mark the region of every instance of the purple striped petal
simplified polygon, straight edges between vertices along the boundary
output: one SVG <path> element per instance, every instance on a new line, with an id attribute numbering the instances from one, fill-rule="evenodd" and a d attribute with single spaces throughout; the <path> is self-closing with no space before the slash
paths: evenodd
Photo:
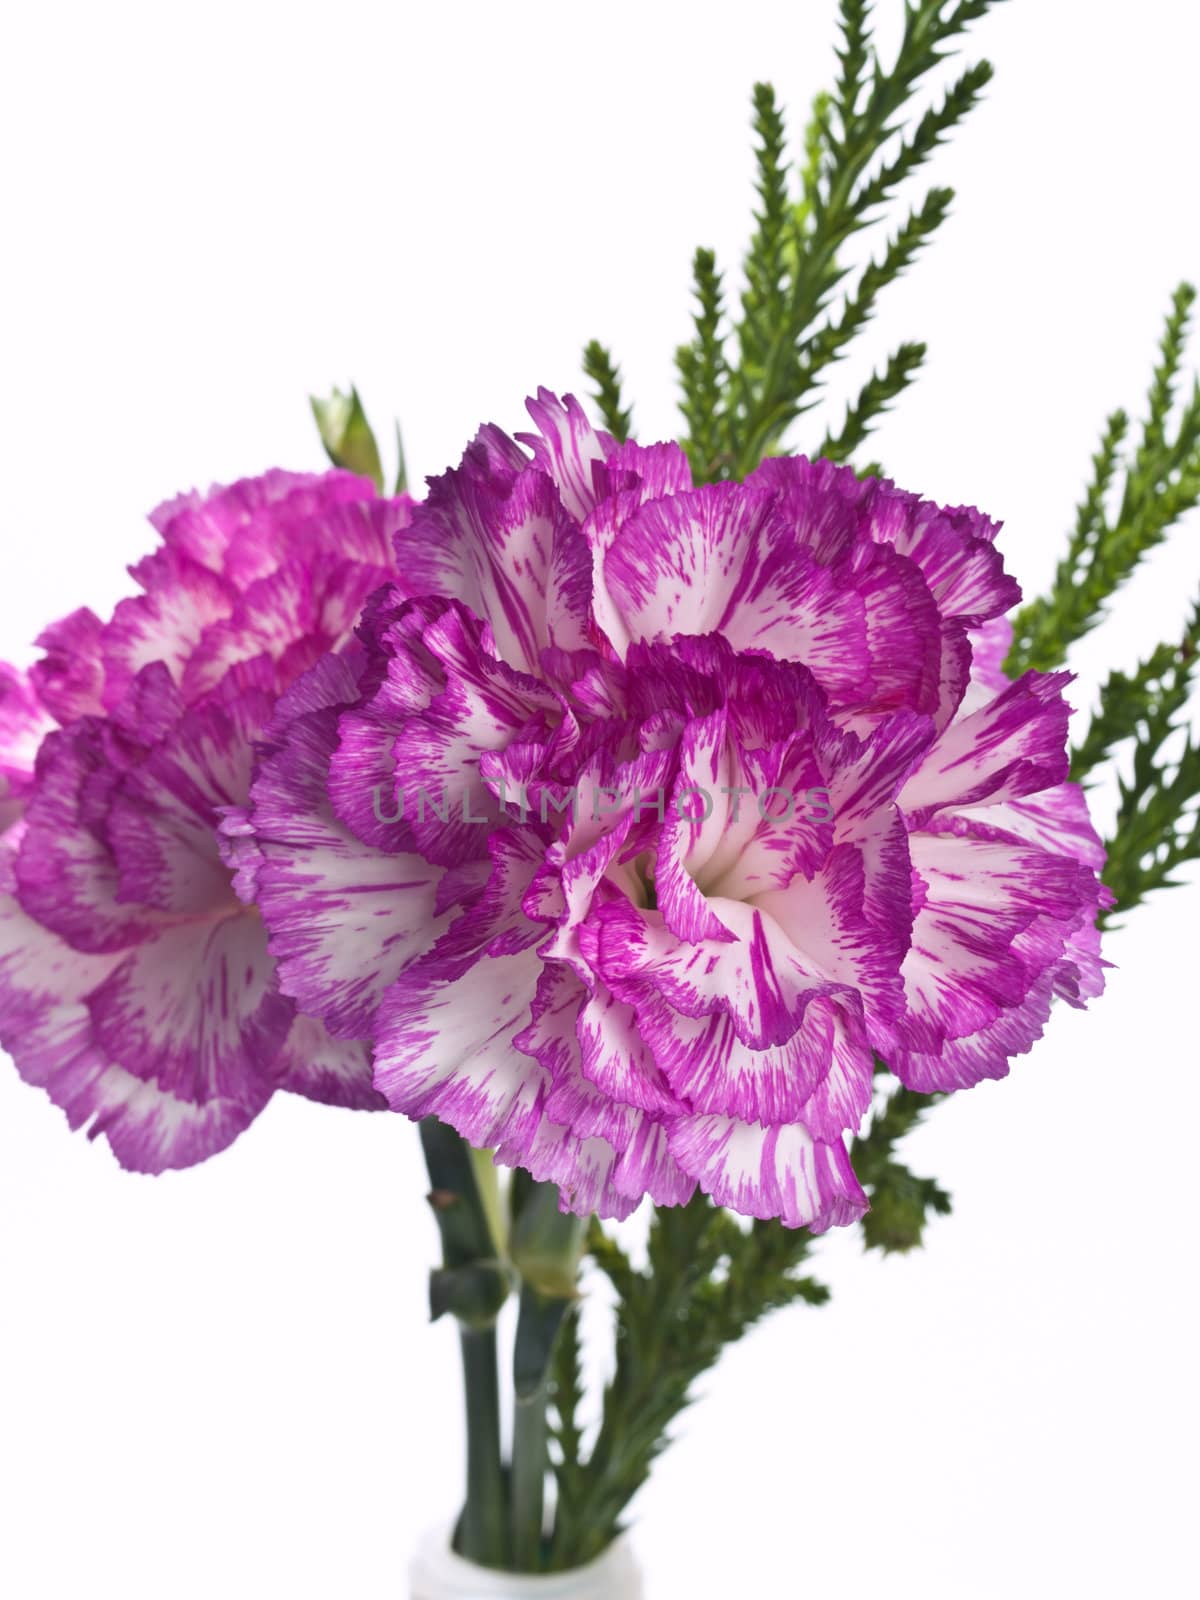
<path id="1" fill-rule="evenodd" d="M 353 1109 L 380 1110 L 387 1108 L 386 1100 L 374 1087 L 370 1048 L 364 1041 L 335 1039 L 318 1019 L 298 1014 L 293 1020 L 283 1045 L 279 1063 L 281 1087 L 321 1103 Z"/>
<path id="2" fill-rule="evenodd" d="M 248 814 L 261 860 L 254 875 L 254 894 L 270 933 L 270 948 L 279 966 L 281 986 L 308 1013 L 321 1016 L 334 1036 L 350 1039 L 367 1038 L 378 1001 L 395 975 L 431 947 L 447 923 L 434 912 L 443 871 L 420 856 L 382 852 L 361 841 L 334 816 L 326 788 L 330 757 L 336 746 L 340 701 L 353 677 L 348 667 L 333 658 L 302 682 L 302 690 L 282 703 L 270 733 L 276 748 L 261 760 Z M 332 703 L 289 718 L 292 708 L 324 699 Z"/>
<path id="3" fill-rule="evenodd" d="M 96 1030 L 93 1005 L 104 1005 L 112 977 L 129 958 L 120 954 L 82 955 L 26 915 L 11 894 L 0 891 L 0 1043 L 10 1053 L 23 1080 L 43 1090 L 64 1111 L 72 1128 L 87 1127 L 91 1138 L 103 1133 L 120 1163 L 131 1171 L 154 1172 L 190 1165 L 224 1149 L 261 1111 L 272 1091 L 272 1081 L 251 1062 L 230 1077 L 225 1091 L 198 1099 L 158 1081 L 151 1072 L 161 1059 L 141 1054 L 145 1034 L 140 1026 L 116 1039 L 116 1051 L 106 1049 Z M 196 976 L 194 967 L 182 977 L 178 970 L 163 974 L 184 1006 L 198 997 L 178 992 Z M 211 1063 L 220 1028 L 208 1017 L 192 1042 L 207 1046 Z"/>
<path id="4" fill-rule="evenodd" d="M 548 1077 L 538 1062 L 517 1048 L 513 1037 L 528 1024 L 541 965 L 535 951 L 467 963 L 462 970 L 431 960 L 405 974 L 382 999 L 375 1025 L 375 1083 L 392 1108 L 417 1119 L 431 1115 L 451 1125 L 476 1147 L 488 1148 L 529 1139 L 539 1124 Z"/>
<path id="5" fill-rule="evenodd" d="M 817 1141 L 800 1124 L 766 1127 L 715 1114 L 680 1119 L 670 1127 L 670 1147 L 677 1161 L 717 1203 L 762 1220 L 777 1216 L 788 1227 L 808 1227 L 814 1234 L 855 1221 L 868 1209 L 867 1199 L 853 1172 L 844 1145 Z"/>
<path id="6" fill-rule="evenodd" d="M 31 788 L 37 751 L 43 738 L 54 724 L 38 701 L 27 677 L 0 661 L 0 835 L 7 831 L 22 813 L 24 801 Z"/>
<path id="7" fill-rule="evenodd" d="M 222 576 L 168 547 L 144 559 L 131 572 L 147 593 L 120 602 L 103 632 L 101 645 L 104 670 L 103 705 L 109 711 L 122 699 L 143 667 L 164 663 L 176 685 L 182 681 L 184 671 L 207 628 L 228 616 L 237 599 L 236 589 Z"/>
<path id="8" fill-rule="evenodd" d="M 45 629 L 35 642 L 44 655 L 30 668 L 30 679 L 40 701 L 59 723 L 65 725 L 83 716 L 101 713 L 104 682 L 102 654 L 103 623 L 91 610 L 83 608 Z"/>
<path id="9" fill-rule="evenodd" d="M 839 986 L 819 973 L 767 912 L 732 901 L 719 901 L 713 907 L 734 937 L 730 942 L 684 942 L 673 936 L 656 913 L 644 913 L 612 903 L 598 909 L 595 919 L 595 966 L 616 994 L 636 994 L 646 985 L 657 988 L 674 1008 L 691 1017 L 728 1014 L 740 1039 L 755 1049 L 788 1042 L 800 1027 L 807 1007 L 817 999 L 838 993 Z"/>
<path id="10" fill-rule="evenodd" d="M 965 807 L 1019 798 L 1064 782 L 1069 766 L 1066 741 L 1070 710 L 1061 694 L 1071 675 L 1029 672 L 977 710 L 955 718 L 905 785 L 900 800 L 913 825 L 919 825 L 941 806 Z"/>
<path id="11" fill-rule="evenodd" d="M 799 1120 L 817 1136 L 837 1140 L 845 1129 L 857 1128 L 870 1105 L 875 1060 L 860 1016 L 830 999 L 819 998 L 807 1007 L 800 1027 L 787 1043 L 756 1050 L 741 1041 L 729 1016 L 719 1013 L 692 1019 L 668 1006 L 659 996 L 651 996 L 636 1008 L 640 1032 L 677 1097 L 695 1112 L 728 1112 L 742 1120 L 769 1123 Z"/>
<path id="12" fill-rule="evenodd" d="M 438 568 L 430 575 L 431 592 L 453 595 L 488 624 L 499 659 L 522 671 L 537 672 L 544 648 L 571 650 L 586 645 L 586 605 L 589 559 L 586 547 L 561 503 L 551 478 L 539 471 L 501 473 L 482 469 L 478 457 L 468 452 L 459 468 L 430 481 L 428 499 L 415 513 L 405 541 L 422 542 Z"/>
<path id="13" fill-rule="evenodd" d="M 524 1133 L 504 1140 L 496 1151 L 497 1163 L 525 1168 L 537 1181 L 555 1183 L 560 1189 L 560 1207 L 582 1216 L 594 1214 L 605 1220 L 624 1220 L 635 1210 L 646 1190 L 630 1195 L 619 1191 L 613 1180 L 617 1157 L 611 1145 L 601 1138 L 580 1139 L 567 1128 L 542 1117 Z"/>
<path id="14" fill-rule="evenodd" d="M 246 910 L 206 924 L 187 924 L 164 931 L 129 952 L 87 999 L 97 1049 L 181 1100 L 201 1104 L 212 1098 L 235 1099 L 248 1083 L 253 1097 L 274 1087 L 273 1063 L 291 1024 L 292 1007 L 278 992 L 261 921 Z"/>
<path id="15" fill-rule="evenodd" d="M 257 577 L 278 559 L 277 527 L 283 522 L 290 527 L 315 517 L 326 517 L 337 505 L 373 498 L 375 491 L 369 480 L 339 470 L 316 474 L 298 474 L 277 469 L 202 493 L 191 492 L 158 506 L 149 519 L 167 547 L 219 574 L 248 568 Z"/>
<path id="16" fill-rule="evenodd" d="M 1038 974 L 1023 962 L 1013 941 L 1044 916 L 1063 926 L 1057 941 L 1060 952 L 1064 933 L 1081 909 L 1081 895 L 1095 895 L 1091 874 L 1070 860 L 1015 841 L 949 833 L 911 835 L 912 862 L 923 886 L 923 902 L 915 917 L 912 946 L 902 966 L 908 1008 L 898 1035 L 901 1047 L 926 1052 L 937 1051 L 946 1039 L 960 1038 L 993 1025 L 1001 1011 L 1022 1004 Z"/>
<path id="17" fill-rule="evenodd" d="M 562 505 L 576 522 L 581 522 L 594 509 L 597 499 L 594 468 L 611 457 L 618 447 L 610 435 L 594 428 L 576 398 L 568 393 L 561 402 L 550 390 L 540 388 L 535 399 L 526 400 L 526 407 L 538 431 L 534 433 L 520 433 L 515 437 L 530 448 L 537 466 L 555 485 Z"/>

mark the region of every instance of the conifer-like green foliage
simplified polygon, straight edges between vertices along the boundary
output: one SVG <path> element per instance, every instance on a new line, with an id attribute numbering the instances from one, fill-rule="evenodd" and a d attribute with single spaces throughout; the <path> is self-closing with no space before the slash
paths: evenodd
<path id="1" fill-rule="evenodd" d="M 911 264 L 948 215 L 954 192 L 935 187 L 895 225 L 879 252 L 838 300 L 837 292 L 848 276 L 843 249 L 856 234 L 883 221 L 898 192 L 974 107 L 993 73 L 987 61 L 969 66 L 939 100 L 913 119 L 912 102 L 930 71 L 951 53 L 957 36 L 1001 0 L 920 0 L 906 4 L 903 37 L 894 60 L 886 65 L 876 53 L 868 0 L 841 0 L 837 84 L 813 103 L 798 166 L 791 160 L 785 118 L 770 84 L 753 90 L 757 172 L 755 226 L 743 265 L 739 313 L 730 317 L 721 273 L 711 251 L 697 250 L 693 271 L 695 336 L 677 352 L 688 453 L 697 482 L 744 476 L 766 455 L 783 448 L 791 423 L 818 403 L 824 379 L 874 313 L 881 293 Z M 849 460 L 885 409 L 913 379 L 924 355 L 923 346 L 906 342 L 865 385 L 837 434 L 825 439 L 838 460 Z"/>
<path id="2" fill-rule="evenodd" d="M 719 1208 L 698 1192 L 688 1205 L 654 1211 L 644 1265 L 639 1265 L 595 1219 L 588 1239 L 593 1268 L 607 1278 L 616 1296 L 615 1368 L 603 1394 L 600 1420 L 588 1445 L 580 1418 L 583 1384 L 577 1316 L 567 1317 L 553 1360 L 553 1464 L 558 1494 L 547 1567 L 557 1570 L 594 1559 L 619 1532 L 625 1510 L 669 1440 L 670 1426 L 692 1400 L 694 1382 L 767 1313 L 800 1302 L 819 1307 L 830 1298 L 826 1287 L 803 1270 L 816 1242 L 806 1230 L 788 1229 L 776 1220 L 749 1222 Z M 867 1132 L 855 1142 L 852 1160 L 873 1201 L 864 1226 L 864 1243 L 887 1254 L 919 1246 L 928 1216 L 950 1211 L 950 1198 L 933 1180 L 916 1177 L 898 1158 L 897 1145 L 941 1096 L 919 1095 L 900 1087 L 881 1103 Z"/>
<path id="3" fill-rule="evenodd" d="M 691 1400 L 693 1382 L 768 1311 L 797 1301 L 822 1305 L 829 1291 L 800 1270 L 813 1245 L 810 1235 L 772 1221 L 747 1224 L 698 1195 L 687 1205 L 654 1212 L 645 1266 L 636 1266 L 613 1238 L 594 1222 L 590 1242 L 595 1268 L 610 1280 L 620 1303 L 615 1369 L 604 1391 L 600 1423 L 586 1455 L 576 1417 L 580 1398 L 579 1355 L 574 1319 L 556 1354 L 555 1385 L 558 1501 L 550 1563 L 555 1569 L 580 1564 L 596 1557 L 618 1533 L 624 1512 L 667 1442 L 669 1426 Z"/>
<path id="4" fill-rule="evenodd" d="M 1196 603 L 1179 642 L 1162 642 L 1131 674 L 1113 671 L 1102 685 L 1098 709 L 1083 740 L 1072 753 L 1072 776 L 1085 782 L 1112 763 L 1116 766 L 1120 803 L 1116 822 L 1106 844 L 1108 859 L 1103 876 L 1117 900 L 1108 917 L 1124 915 L 1155 889 L 1178 885 L 1177 868 L 1200 857 L 1200 755 L 1187 722 L 1200 639 L 1200 602 Z M 1121 771 L 1124 748 L 1133 744 L 1128 773 Z"/>
<path id="5" fill-rule="evenodd" d="M 1200 381 L 1194 379 L 1181 400 L 1186 343 L 1197 291 L 1186 282 L 1175 291 L 1150 386 L 1145 418 L 1134 440 L 1130 417 L 1121 409 L 1108 418 L 1067 548 L 1048 593 L 1021 608 L 1006 668 L 1012 676 L 1030 667 L 1046 670 L 1068 664 L 1071 646 L 1104 621 L 1111 601 L 1142 560 L 1200 503 Z M 1097 710 L 1072 755 L 1071 777 L 1090 785 L 1115 776 L 1120 802 L 1116 823 L 1105 842 L 1109 858 L 1103 876 L 1117 898 L 1109 917 L 1124 915 L 1155 889 L 1178 884 L 1177 869 L 1200 856 L 1200 757 L 1187 724 L 1200 638 L 1200 599 L 1179 638 L 1162 642 L 1130 673 L 1114 670 L 1101 685 Z"/>
<path id="6" fill-rule="evenodd" d="M 1188 656 L 1185 673 L 1177 666 L 1156 698 L 1151 698 L 1139 721 L 1130 778 L 1119 777 L 1121 803 L 1112 837 L 1106 841 L 1109 856 L 1103 877 L 1117 898 L 1110 915 L 1124 915 L 1155 889 L 1178 885 L 1182 880 L 1174 875 L 1180 866 L 1200 858 L 1200 753 L 1189 730 L 1184 729 L 1182 748 L 1172 755 L 1169 748 L 1181 727 L 1176 718 L 1187 700 L 1193 656 Z M 1196 631 L 1194 618 L 1189 634 L 1194 640 Z"/>
<path id="7" fill-rule="evenodd" d="M 927 346 L 920 343 L 903 344 L 889 359 L 882 374 L 873 374 L 863 388 L 858 398 L 848 410 L 842 429 L 836 437 L 826 436 L 816 454 L 841 463 L 847 463 L 865 441 L 873 423 L 910 384 L 924 361 Z"/>
<path id="8" fill-rule="evenodd" d="M 1175 292 L 1150 390 L 1147 415 L 1135 447 L 1129 447 L 1130 419 L 1121 409 L 1109 417 L 1067 549 L 1049 593 L 1024 607 L 1015 618 L 1013 643 L 1006 666 L 1014 676 L 1029 667 L 1048 671 L 1063 664 L 1072 645 L 1105 618 L 1107 603 L 1140 562 L 1200 500 L 1200 380 L 1194 380 L 1185 404 L 1175 406 L 1186 337 L 1196 290 L 1184 283 Z"/>
<path id="9" fill-rule="evenodd" d="M 897 1145 L 916 1126 L 929 1109 L 945 1096 L 919 1094 L 897 1085 L 872 1115 L 868 1130 L 856 1138 L 852 1147 L 852 1163 L 871 1200 L 871 1208 L 861 1222 L 866 1247 L 886 1253 L 905 1252 L 922 1245 L 925 1227 L 931 1215 L 947 1215 L 951 1209 L 951 1198 L 934 1180 L 916 1177 L 898 1157 Z M 888 1083 L 887 1067 L 877 1061 L 877 1073 Z"/>
<path id="10" fill-rule="evenodd" d="M 627 440 L 632 430 L 632 411 L 622 406 L 620 374 L 607 350 L 597 341 L 592 340 L 584 350 L 584 371 L 595 385 L 595 400 L 597 408 L 606 428 L 620 442 Z"/>

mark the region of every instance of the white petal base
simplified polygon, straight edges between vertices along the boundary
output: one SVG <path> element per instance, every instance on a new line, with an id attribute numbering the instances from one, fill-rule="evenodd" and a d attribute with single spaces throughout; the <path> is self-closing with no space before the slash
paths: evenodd
<path id="1" fill-rule="evenodd" d="M 450 1529 L 443 1525 L 427 1532 L 410 1566 L 410 1600 L 643 1600 L 642 1577 L 627 1537 L 622 1537 L 596 1560 L 576 1570 L 544 1575 L 526 1575 L 488 1570 L 461 1558 L 450 1549 Z"/>

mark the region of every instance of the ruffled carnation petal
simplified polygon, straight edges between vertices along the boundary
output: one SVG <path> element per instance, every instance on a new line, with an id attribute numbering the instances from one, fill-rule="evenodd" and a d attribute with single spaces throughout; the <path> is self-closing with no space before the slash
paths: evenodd
<path id="1" fill-rule="evenodd" d="M 538 1124 L 548 1076 L 537 1061 L 517 1048 L 513 1037 L 528 1024 L 541 965 L 535 951 L 463 963 L 460 971 L 432 957 L 411 970 L 384 995 L 375 1023 L 375 1083 L 393 1108 L 416 1120 L 432 1114 L 448 1124 L 481 1149 L 530 1139 Z"/>
<path id="2" fill-rule="evenodd" d="M 415 513 L 405 541 L 423 542 L 438 558 L 434 592 L 454 595 L 487 624 L 500 659 L 518 670 L 537 673 L 543 649 L 575 649 L 586 643 L 586 601 L 589 555 L 576 527 L 563 508 L 552 480 L 541 472 L 498 472 L 481 466 L 478 455 L 468 452 L 460 467 L 430 481 L 428 499 Z"/>
<path id="3" fill-rule="evenodd" d="M 46 737 L 39 760 L 37 787 L 26 812 L 26 827 L 16 865 L 17 893 L 26 912 L 80 951 L 99 952 L 125 948 L 152 935 L 169 919 L 157 909 L 121 899 L 119 870 L 106 841 L 107 800 L 119 784 L 122 772 L 112 758 L 118 754 L 101 719 L 88 718 Z"/>
<path id="4" fill-rule="evenodd" d="M 818 999 L 807 1007 L 799 1030 L 782 1045 L 753 1049 L 741 1040 L 729 1015 L 720 1013 L 690 1019 L 657 996 L 647 996 L 637 1009 L 639 1027 L 675 1095 L 695 1112 L 727 1111 L 742 1120 L 769 1123 L 800 1120 L 817 1136 L 837 1139 L 846 1128 L 858 1126 L 870 1105 L 874 1063 L 861 1018 L 828 999 Z"/>
<path id="5" fill-rule="evenodd" d="M 230 883 L 214 829 L 214 818 L 243 798 L 249 790 L 253 745 L 270 711 L 270 699 L 253 688 L 214 698 L 183 713 L 169 734 L 123 775 L 108 800 L 105 839 L 117 875 L 119 900 L 176 917 L 204 916 L 228 910 Z"/>
<path id="6" fill-rule="evenodd" d="M 1042 1034 L 1050 1013 L 1054 987 L 1050 976 L 1042 976 L 1019 1004 L 1000 1011 L 993 1022 L 962 1038 L 945 1040 L 937 1053 L 924 1053 L 897 1047 L 889 1052 L 889 1067 L 906 1087 L 918 1093 L 947 1092 L 971 1087 L 982 1081 L 1000 1079 L 1009 1073 L 1012 1058 L 1029 1050 Z"/>
<path id="7" fill-rule="evenodd" d="M 970 508 L 941 509 L 883 483 L 871 500 L 868 514 L 871 537 L 891 543 L 920 567 L 944 617 L 973 626 L 999 616 L 1020 602 L 1021 592 L 1017 582 L 1004 572 L 1002 559 L 993 542 L 999 525 Z"/>
<path id="8" fill-rule="evenodd" d="M 863 538 L 866 509 L 877 492 L 877 480 L 860 480 L 853 469 L 822 459 L 813 461 L 801 456 L 767 458 L 746 478 L 746 485 L 772 494 L 798 541 L 823 565 L 830 565 L 850 554 Z"/>
<path id="9" fill-rule="evenodd" d="M 815 1234 L 856 1221 L 868 1208 L 868 1200 L 853 1171 L 844 1144 L 816 1141 L 801 1124 L 766 1127 L 714 1114 L 680 1119 L 670 1127 L 670 1148 L 682 1168 L 695 1177 L 714 1202 L 758 1219 L 780 1218 L 788 1227 L 806 1227 Z"/>
<path id="10" fill-rule="evenodd" d="M 541 388 L 535 398 L 527 400 L 526 407 L 538 431 L 534 433 L 520 433 L 515 437 L 531 449 L 536 466 L 553 482 L 562 506 L 579 523 L 594 509 L 597 499 L 594 467 L 613 455 L 617 447 L 611 435 L 594 428 L 575 396 L 567 394 L 561 401 L 549 389 Z"/>
<path id="11" fill-rule="evenodd" d="M 104 685 L 104 669 L 102 657 L 103 623 L 89 609 L 81 608 L 43 631 L 35 642 L 44 655 L 30 668 L 30 680 L 41 703 L 60 724 L 65 725 L 82 716 L 98 714 L 103 710 L 101 701 Z"/>
<path id="12" fill-rule="evenodd" d="M 1066 740 L 1070 709 L 1061 694 L 1071 675 L 1028 673 L 981 707 L 958 718 L 947 728 L 905 785 L 900 799 L 916 826 L 942 806 L 966 807 L 1018 798 L 1063 782 L 1069 767 Z"/>
<path id="13" fill-rule="evenodd" d="M 991 1026 L 1003 1010 L 1021 1005 L 1039 973 L 1024 962 L 1014 945 L 1018 936 L 1044 917 L 1060 928 L 1056 950 L 1089 894 L 1094 905 L 1094 880 L 1074 862 L 1010 839 L 945 832 L 910 836 L 914 866 L 923 886 L 923 901 L 915 919 L 912 947 L 902 966 L 908 1008 L 897 1035 L 902 1048 L 935 1053 L 947 1039 L 958 1039 Z"/>
<path id="14" fill-rule="evenodd" d="M 230 1092 L 196 1100 L 182 1097 L 143 1073 L 146 1063 L 135 1055 L 137 1040 L 118 1039 L 118 1055 L 107 1053 L 98 1041 L 90 1003 L 124 958 L 120 953 L 83 956 L 27 916 L 11 893 L 0 892 L 0 1043 L 11 1054 L 23 1080 L 43 1090 L 66 1115 L 71 1128 L 87 1127 L 91 1138 L 103 1133 L 120 1163 L 130 1170 L 152 1173 L 193 1164 L 220 1151 L 243 1131 L 268 1101 L 274 1085 L 254 1068 L 231 1084 Z M 139 1066 L 137 1074 L 121 1061 Z"/>
<path id="15" fill-rule="evenodd" d="M 836 706 L 931 711 L 936 706 L 940 659 L 937 605 L 918 567 L 890 548 L 867 544 L 854 547 L 833 564 L 825 564 L 801 541 L 774 495 L 740 486 L 715 485 L 644 504 L 622 524 L 604 558 L 604 583 L 620 617 L 622 638 L 634 640 L 717 633 L 738 651 L 761 651 L 783 660 L 803 661 Z"/>
<path id="16" fill-rule="evenodd" d="M 0 836 L 21 816 L 25 799 L 31 788 L 37 751 L 41 741 L 54 724 L 39 702 L 28 679 L 14 668 L 0 661 Z"/>
<path id="17" fill-rule="evenodd" d="M 283 988 L 309 1013 L 321 1016 L 336 1037 L 356 1040 L 368 1035 L 376 1006 L 394 975 L 432 946 L 446 922 L 434 912 L 443 871 L 420 856 L 380 852 L 356 837 L 334 815 L 325 789 L 330 757 L 337 744 L 340 705 L 357 685 L 351 668 L 332 657 L 281 702 L 268 735 L 272 749 L 261 760 L 245 820 L 251 825 L 260 859 L 253 875 L 254 894 L 271 934 L 270 947 L 279 967 Z M 291 714 L 297 706 L 319 707 Z"/>
<path id="18" fill-rule="evenodd" d="M 103 706 L 109 711 L 121 700 L 143 667 L 161 663 L 167 667 L 175 684 L 180 684 L 185 668 L 208 627 L 227 617 L 237 602 L 237 591 L 223 576 L 166 547 L 155 552 L 130 570 L 146 593 L 121 601 L 103 632 L 101 644 L 104 673 Z"/>
<path id="19" fill-rule="evenodd" d="M 1079 784 L 1066 782 L 1014 800 L 991 804 L 976 814 L 989 825 L 1015 835 L 1052 853 L 1068 856 L 1097 871 L 1105 865 L 1106 851 L 1090 818 L 1085 792 Z"/>
<path id="20" fill-rule="evenodd" d="M 211 1098 L 235 1098 L 246 1084 L 252 1100 L 274 1085 L 274 1074 L 262 1064 L 273 1062 L 291 1023 L 292 1007 L 278 992 L 261 921 L 240 910 L 207 926 L 184 925 L 166 930 L 129 952 L 87 1000 L 97 1048 L 178 1098 L 200 1104 Z"/>
<path id="21" fill-rule="evenodd" d="M 352 1109 L 386 1110 L 386 1101 L 374 1086 L 370 1048 L 365 1041 L 338 1039 L 331 1035 L 320 1020 L 306 1015 L 296 1015 L 293 1020 L 283 1045 L 279 1061 L 280 1086 L 320 1103 Z"/>
<path id="22" fill-rule="evenodd" d="M 458 606 L 448 608 L 422 631 L 421 648 L 435 662 L 444 682 L 425 709 L 406 718 L 391 747 L 396 793 L 403 796 L 406 820 L 419 849 L 442 867 L 485 856 L 488 830 L 501 825 L 501 805 L 481 770 L 481 755 L 500 750 L 543 727 L 558 708 L 558 701 L 535 679 L 518 672 L 488 652 L 477 621 Z"/>

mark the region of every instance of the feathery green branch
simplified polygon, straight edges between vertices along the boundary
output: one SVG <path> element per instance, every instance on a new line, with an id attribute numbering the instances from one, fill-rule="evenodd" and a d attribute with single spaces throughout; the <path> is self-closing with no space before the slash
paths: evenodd
<path id="1" fill-rule="evenodd" d="M 1188 704 L 1200 645 L 1200 601 L 1196 603 L 1179 643 L 1163 642 L 1129 674 L 1112 671 L 1100 689 L 1099 706 L 1088 727 L 1086 735 L 1072 751 L 1071 778 L 1084 783 L 1099 765 L 1112 757 L 1126 739 L 1148 737 L 1147 716 L 1175 720 Z"/>
<path id="2" fill-rule="evenodd" d="M 594 339 L 585 348 L 583 362 L 585 374 L 595 385 L 595 398 L 598 410 L 606 428 L 620 442 L 627 440 L 632 430 L 632 409 L 622 405 L 622 393 L 620 373 L 608 350 Z"/>
<path id="3" fill-rule="evenodd" d="M 944 1096 L 919 1094 L 897 1085 L 882 1107 L 873 1114 L 868 1131 L 852 1141 L 851 1162 L 871 1201 L 871 1206 L 861 1223 L 867 1248 L 887 1253 L 904 1252 L 919 1247 L 930 1215 L 947 1215 L 951 1209 L 951 1198 L 934 1180 L 916 1177 L 896 1156 L 896 1146 Z M 877 1063 L 877 1074 L 887 1072 L 881 1063 Z"/>
<path id="4" fill-rule="evenodd" d="M 895 279 L 945 218 L 950 192 L 936 189 L 920 212 L 911 217 L 879 265 L 868 268 L 844 315 L 814 334 L 810 331 L 845 273 L 838 254 L 849 237 L 874 222 L 880 205 L 973 107 L 991 73 L 987 66 L 973 67 L 878 173 L 869 170 L 902 125 L 901 114 L 923 77 L 947 54 L 945 43 L 997 0 L 953 6 L 925 1 L 906 7 L 904 35 L 894 64 L 885 70 L 870 43 L 866 6 L 846 3 L 842 9 L 842 73 L 831 111 L 821 122 L 823 153 L 814 161 L 811 147 L 806 165 L 817 173 L 794 217 L 784 311 L 763 355 L 760 329 L 737 328 L 740 355 L 721 428 L 736 444 L 732 473 L 742 477 L 782 441 L 824 369 L 869 316 L 881 289 Z M 746 267 L 748 280 L 759 269 L 752 249 Z"/>
<path id="5" fill-rule="evenodd" d="M 1047 671 L 1063 664 L 1070 646 L 1104 619 L 1107 603 L 1147 554 L 1157 546 L 1182 517 L 1200 503 L 1200 382 L 1196 382 L 1172 427 L 1173 398 L 1182 363 L 1185 338 L 1195 291 L 1185 283 L 1176 291 L 1150 393 L 1148 415 L 1132 458 L 1124 464 L 1119 507 L 1114 513 L 1111 505 L 1122 468 L 1122 450 L 1129 432 L 1129 419 L 1122 410 L 1110 415 L 1065 557 L 1059 564 L 1049 593 L 1024 607 L 1015 619 L 1013 644 L 1005 668 L 1014 675 L 1030 667 Z"/>
<path id="6" fill-rule="evenodd" d="M 723 1349 L 773 1308 L 803 1300 L 818 1305 L 828 1297 L 824 1287 L 797 1271 L 812 1247 L 809 1234 L 770 1222 L 746 1226 L 699 1194 L 686 1206 L 656 1210 L 651 1225 L 647 1265 L 640 1270 L 596 1223 L 592 1233 L 593 1259 L 610 1279 L 618 1295 L 616 1368 L 604 1394 L 601 1423 L 589 1457 L 569 1479 L 569 1496 L 560 1502 L 550 1559 L 554 1567 L 583 1563 L 602 1551 L 619 1530 L 624 1512 L 666 1443 L 669 1425 L 690 1401 L 695 1380 L 715 1363 Z"/>
<path id="7" fill-rule="evenodd" d="M 719 416 L 719 403 L 726 375 L 721 326 L 724 308 L 721 277 L 712 251 L 701 248 L 696 251 L 693 264 L 693 284 L 697 304 L 694 315 L 695 341 L 678 349 L 677 362 L 683 389 L 682 409 L 689 428 L 688 449 L 694 475 L 699 482 L 708 482 L 722 459 L 723 439 Z"/>
<path id="8" fill-rule="evenodd" d="M 1073 759 L 1072 776 L 1085 776 L 1114 754 L 1125 739 L 1134 738 L 1130 777 L 1119 776 L 1120 807 L 1111 837 L 1105 841 L 1108 857 L 1103 876 L 1117 901 L 1105 918 L 1124 915 L 1155 889 L 1178 885 L 1177 868 L 1200 857 L 1200 757 L 1186 715 L 1195 681 L 1200 637 L 1200 600 L 1194 606 L 1180 643 L 1160 645 L 1131 675 L 1112 673 L 1101 690 L 1100 707 Z"/>
<path id="9" fill-rule="evenodd" d="M 861 391 L 857 399 L 848 409 L 842 429 L 836 437 L 827 436 L 816 454 L 840 463 L 848 462 L 865 441 L 877 420 L 912 382 L 925 359 L 926 345 L 918 343 L 903 344 L 889 359 L 882 374 L 873 374 Z"/>

